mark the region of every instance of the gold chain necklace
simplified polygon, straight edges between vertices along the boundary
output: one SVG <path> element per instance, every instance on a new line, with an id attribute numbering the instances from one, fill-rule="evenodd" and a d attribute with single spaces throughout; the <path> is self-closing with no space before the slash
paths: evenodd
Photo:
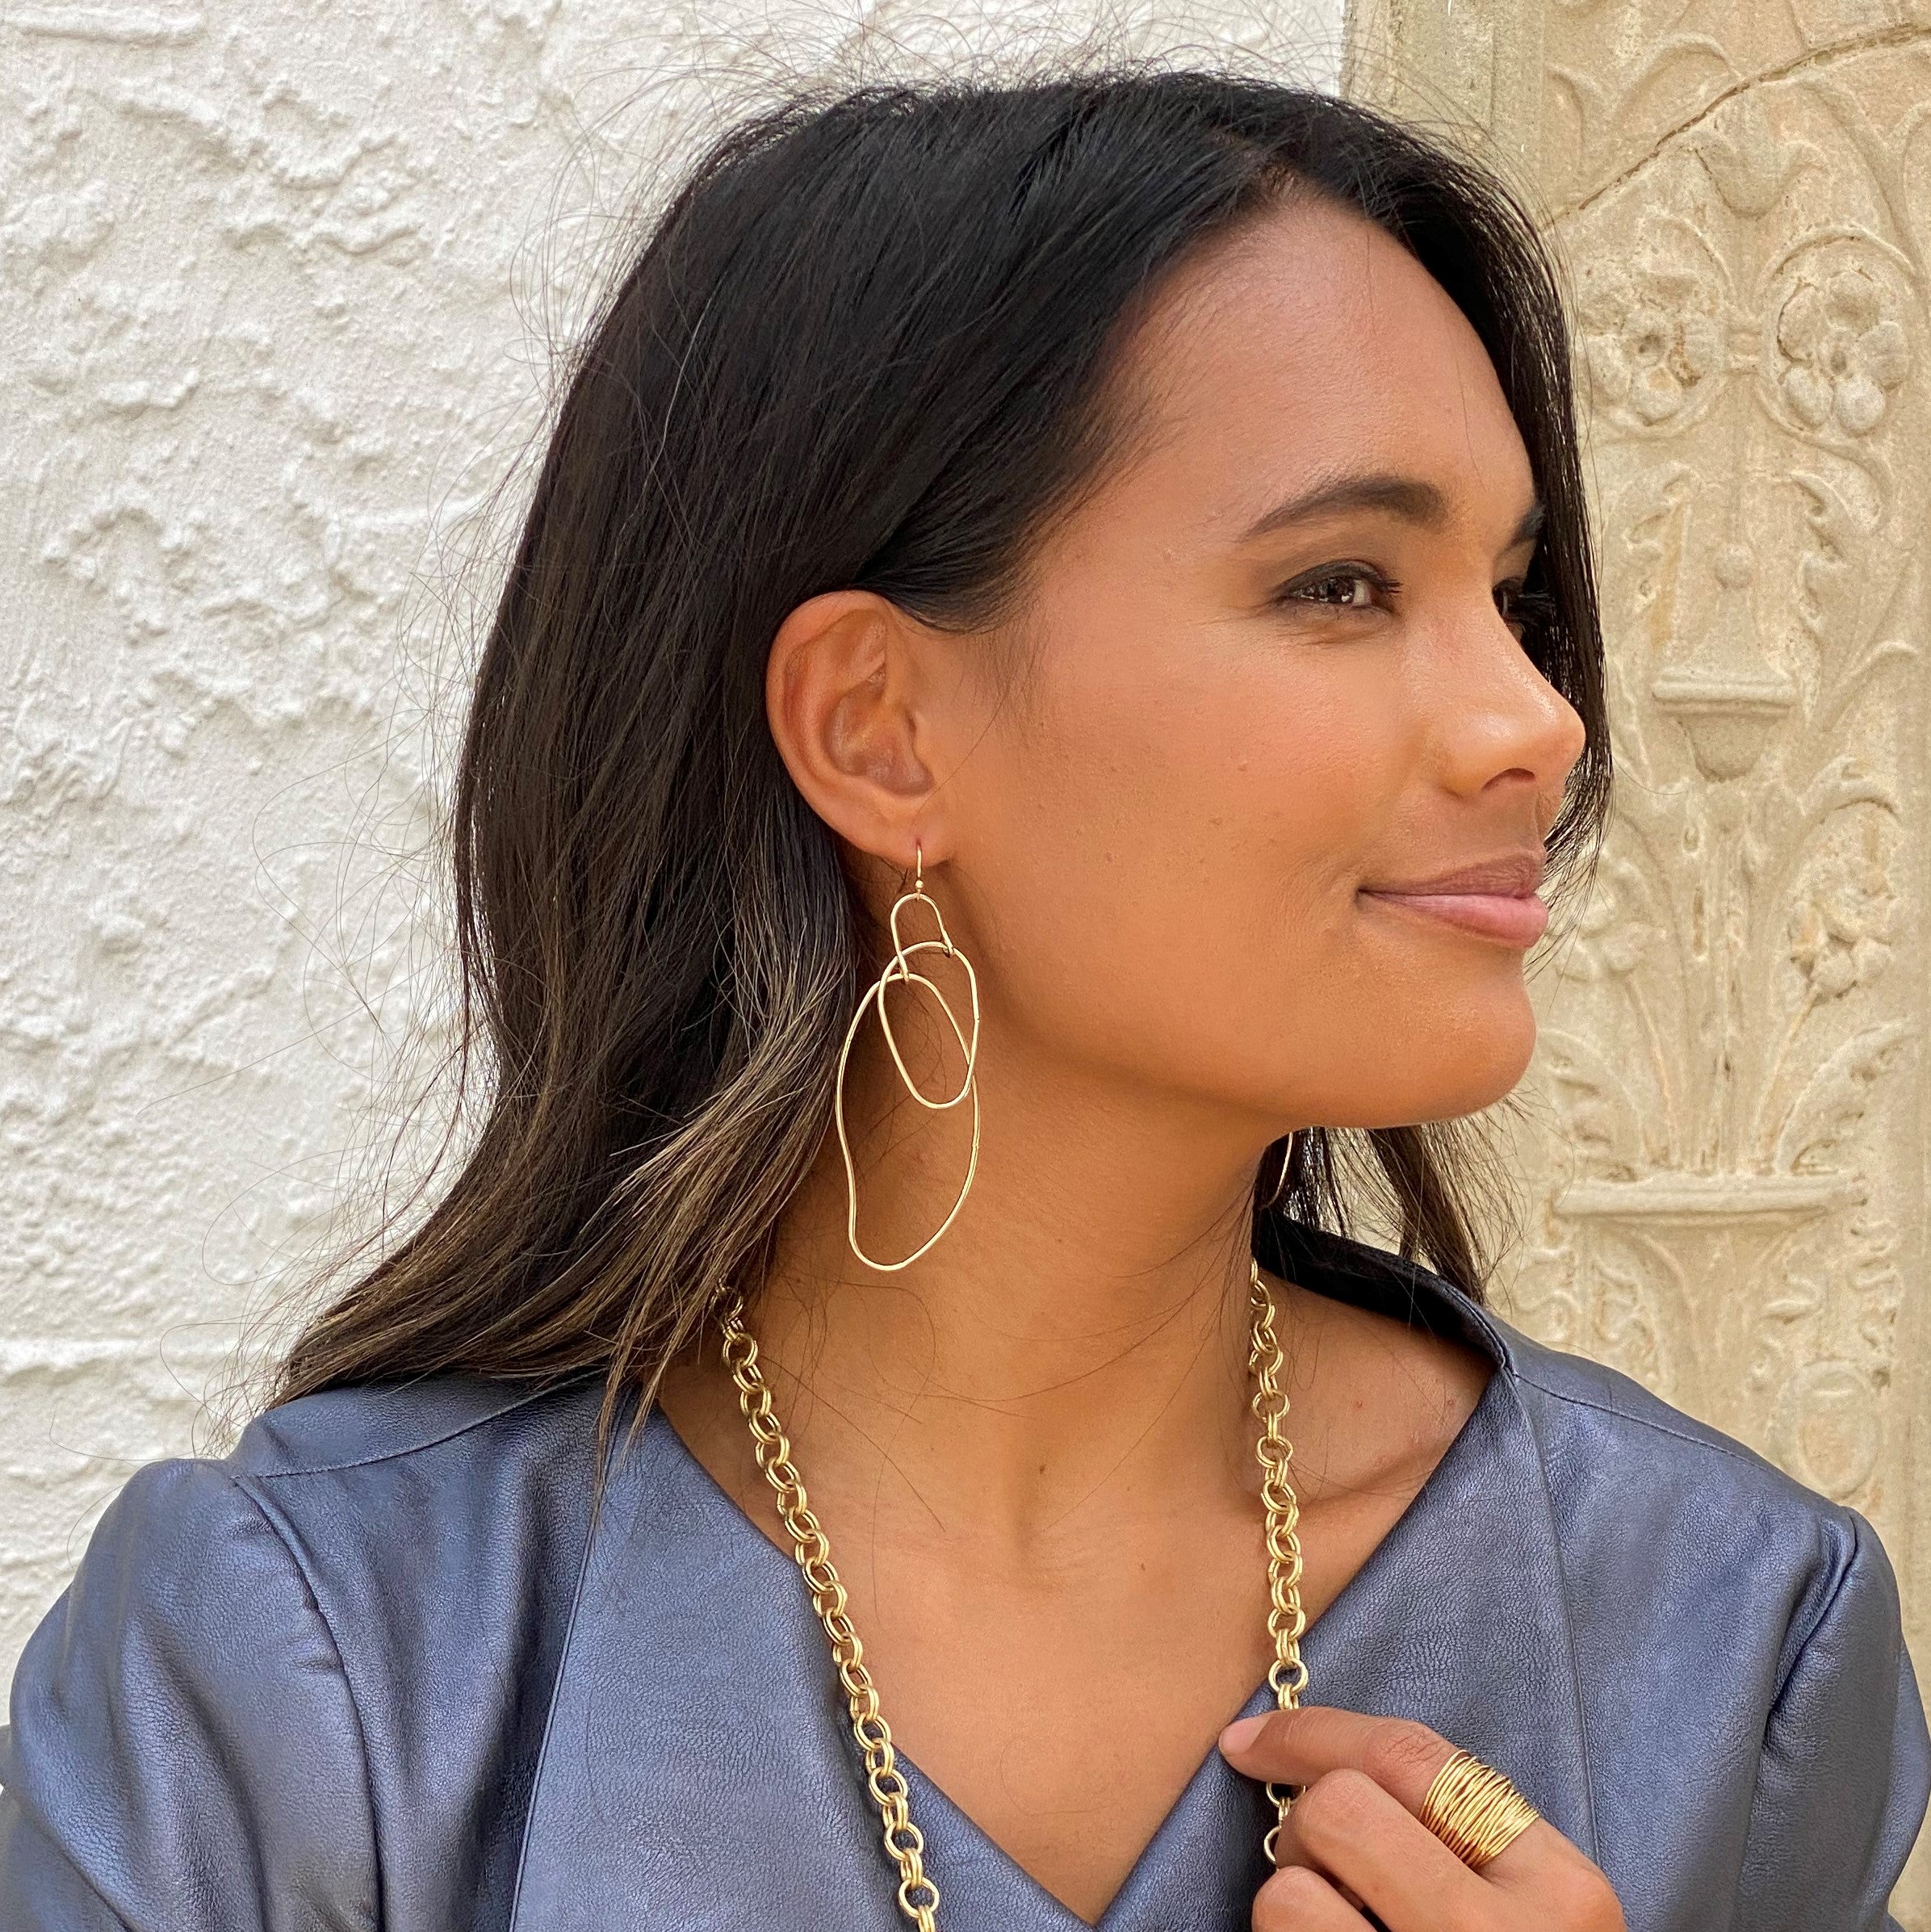
<path id="1" fill-rule="evenodd" d="M 723 1313 L 723 1354 L 752 1433 L 757 1465 L 777 1494 L 778 1510 L 827 1637 L 848 1704 L 852 1731 L 862 1755 L 868 1787 L 882 1817 L 884 1845 L 898 1871 L 898 1903 L 919 1932 L 937 1932 L 938 1888 L 924 1868 L 924 1840 L 909 1816 L 908 1792 L 857 1632 L 847 1612 L 847 1593 L 831 1563 L 828 1541 L 809 1502 L 758 1362 L 758 1346 L 743 1325 L 742 1297 L 733 1294 Z M 1267 1677 L 1280 1708 L 1294 1708 L 1308 1675 L 1298 1649 L 1305 1625 L 1297 1588 L 1303 1565 L 1296 1532 L 1299 1505 L 1287 1472 L 1292 1450 L 1280 1426 L 1290 1405 L 1277 1380 L 1283 1364 L 1271 1301 L 1255 1261 L 1249 1261 L 1252 1326 L 1248 1368 L 1256 1383 L 1250 1408 L 1263 1425 L 1256 1452 L 1263 1471 L 1270 1604 L 1267 1623 L 1276 1652 Z M 1288 1787 L 1271 1783 L 1266 1787 L 1276 1817 L 1263 1838 L 1263 1854 L 1274 1864 L 1279 1831 L 1291 1804 Z"/>

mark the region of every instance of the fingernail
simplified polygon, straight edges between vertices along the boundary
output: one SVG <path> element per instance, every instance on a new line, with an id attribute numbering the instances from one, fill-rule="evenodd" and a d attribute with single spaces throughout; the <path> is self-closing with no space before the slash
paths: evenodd
<path id="1" fill-rule="evenodd" d="M 1265 1714 L 1241 1718 L 1229 1724 L 1222 1732 L 1218 1741 L 1219 1749 L 1225 1753 L 1237 1753 L 1245 1750 L 1257 1739 L 1267 1721 Z"/>

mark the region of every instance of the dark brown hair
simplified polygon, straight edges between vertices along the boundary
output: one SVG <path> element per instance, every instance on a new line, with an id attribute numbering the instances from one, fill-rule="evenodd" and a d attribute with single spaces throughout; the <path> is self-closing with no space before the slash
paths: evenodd
<path id="1" fill-rule="evenodd" d="M 1531 219 L 1487 170 L 1381 113 L 1326 94 L 1233 73 L 1116 65 L 1009 86 L 951 82 L 803 90 L 729 128 L 685 178 L 582 335 L 479 664 L 449 822 L 462 996 L 457 1088 L 484 1088 L 459 1171 L 417 1226 L 307 1323 L 279 1364 L 272 1402 L 349 1383 L 459 1372 L 539 1383 L 592 1369 L 606 1376 L 600 1446 L 626 1385 L 643 1398 L 728 1285 L 756 1287 L 777 1220 L 827 1131 L 840 1041 L 860 991 L 866 944 L 831 835 L 792 785 L 766 727 L 764 664 L 775 629 L 801 600 L 839 586 L 872 589 L 934 625 L 981 627 L 1016 607 L 1031 546 L 1118 452 L 1123 419 L 1106 379 L 1130 319 L 1193 250 L 1299 194 L 1329 197 L 1396 237 L 1443 285 L 1485 343 L 1529 453 L 1548 523 L 1527 587 L 1527 650 L 1586 723 L 1587 744 L 1548 844 L 1558 895 L 1594 866 L 1610 786 L 1602 656 L 1562 301 Z M 1376 1203 L 1400 1243 L 1479 1299 L 1485 1273 L 1470 1122 L 1299 1135 L 1283 1197 L 1270 1202 L 1280 1150 L 1263 1162 L 1255 1208 L 1342 1231 Z"/>

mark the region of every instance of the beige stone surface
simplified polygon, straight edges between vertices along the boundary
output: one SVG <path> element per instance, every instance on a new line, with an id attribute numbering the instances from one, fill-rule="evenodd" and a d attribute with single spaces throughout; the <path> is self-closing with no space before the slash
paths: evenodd
<path id="1" fill-rule="evenodd" d="M 1931 613 L 1931 10 L 1920 0 L 1807 0 L 1770 6 L 1711 0 L 1355 0 L 1342 88 L 1452 132 L 1509 171 L 1558 245 L 1580 321 L 1579 379 L 1590 414 L 1587 465 L 1602 555 L 1618 773 L 1615 819 L 1594 896 L 1576 929 L 1532 963 L 1542 1029 L 1519 1145 L 1535 1205 L 1528 1235 L 1497 1285 L 1497 1302 L 1535 1332 L 1614 1364 L 1871 1519 L 1899 1570 L 1912 1653 L 1931 1687 L 1931 1291 L 1927 1289 L 1927 895 L 1931 812 L 1925 650 Z M 1931 1932 L 1931 1844 L 1923 1839 L 1893 1901 L 1909 1932 Z"/>

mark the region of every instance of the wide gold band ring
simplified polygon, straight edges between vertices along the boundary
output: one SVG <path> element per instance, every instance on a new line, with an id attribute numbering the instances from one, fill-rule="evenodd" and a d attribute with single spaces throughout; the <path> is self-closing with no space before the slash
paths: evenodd
<path id="1" fill-rule="evenodd" d="M 1505 1775 L 1467 1752 L 1457 1750 L 1434 1779 L 1419 1813 L 1421 1821 L 1472 1868 L 1479 1871 L 1540 1816 Z"/>

